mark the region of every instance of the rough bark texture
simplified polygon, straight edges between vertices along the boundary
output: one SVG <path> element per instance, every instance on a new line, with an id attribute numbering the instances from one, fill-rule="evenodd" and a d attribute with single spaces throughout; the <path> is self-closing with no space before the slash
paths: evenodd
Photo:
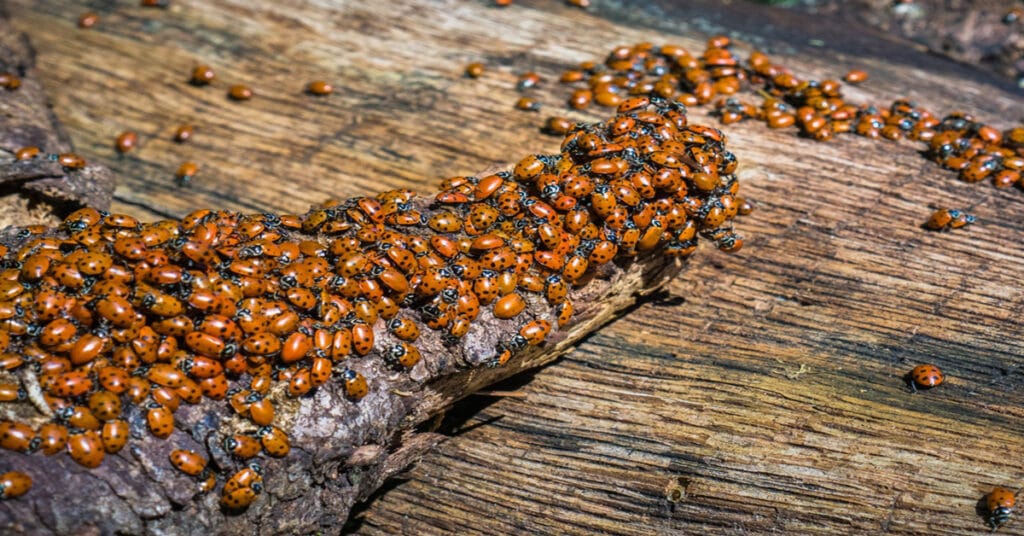
<path id="1" fill-rule="evenodd" d="M 823 145 L 748 123 L 726 129 L 741 163 L 744 191 L 759 207 L 741 226 L 749 241 L 740 256 L 699 255 L 669 289 L 675 300 L 647 302 L 587 340 L 574 353 L 517 388 L 525 397 L 506 397 L 487 405 L 473 396 L 438 431 L 456 432 L 392 489 L 358 513 L 347 529 L 362 534 L 612 533 L 617 534 L 971 534 L 986 531 L 977 502 L 993 485 L 1019 488 L 1024 447 L 1024 361 L 1021 356 L 1022 193 L 956 182 L 953 174 L 921 159 L 916 146 L 845 138 Z M 399 185 L 426 192 L 437 177 L 465 173 L 520 153 L 550 151 L 553 143 L 536 136 L 537 116 L 512 111 L 514 74 L 535 68 L 550 82 L 563 67 L 603 56 L 615 43 L 678 42 L 694 51 L 709 33 L 725 32 L 769 51 L 799 74 L 826 78 L 860 66 L 872 72 L 869 84 L 846 90 L 852 100 L 881 103 L 905 95 L 940 113 L 960 108 L 1004 128 L 1019 120 L 1022 95 L 972 69 L 923 54 L 906 43 L 866 27 L 718 2 L 598 2 L 587 12 L 540 0 L 495 10 L 488 1 L 376 2 L 372 8 L 291 2 L 174 2 L 167 12 L 115 6 L 100 8 L 101 25 L 66 39 L 85 3 L 13 1 L 14 23 L 32 35 L 57 112 L 86 157 L 108 163 L 126 177 L 114 208 L 147 217 L 183 214 L 198 206 L 302 211 L 311 203 Z M 114 458 L 142 476 L 106 483 L 126 508 L 106 515 L 123 516 L 128 530 L 163 529 L 176 512 L 162 493 L 135 488 L 166 477 L 150 465 Z M 402 438 L 403 450 L 362 449 L 354 458 L 388 475 L 439 438 L 425 434 Z M 925 233 L 919 226 L 933 206 L 970 207 L 981 220 L 961 233 Z M 922 360 L 938 363 L 950 378 L 939 390 L 910 395 L 900 377 Z M 333 486 L 336 465 L 325 464 L 316 480 L 276 483 L 280 507 L 303 505 L 303 486 Z M 36 504 L 31 522 L 54 521 L 94 501 L 90 494 L 67 492 L 63 500 Z M 223 82 L 215 88 L 193 88 L 182 83 L 193 63 L 213 62 Z M 110 144 L 128 126 L 146 134 L 141 151 L 116 159 Z M 300 96 L 301 84 L 316 77 L 330 79 L 343 89 L 326 100 Z M 170 175 L 183 158 L 204 165 L 189 190 L 178 188 Z M 243 104 L 225 102 L 223 90 L 234 81 L 254 83 L 258 98 Z M 199 125 L 195 144 L 174 146 L 168 135 L 184 120 Z M 491 73 L 475 82 L 458 78 L 465 62 L 485 60 Z M 547 111 L 562 110 L 554 82 L 538 94 Z M 88 474 L 76 468 L 60 476 L 72 491 Z M 1024 524 L 1016 517 L 999 534 L 1024 534 Z M 225 529 L 239 527 L 245 518 L 227 518 Z M 394 465 L 375 466 L 381 454 Z"/>
<path id="2" fill-rule="evenodd" d="M 13 161 L 13 153 L 23 146 L 37 146 L 47 153 L 63 153 L 71 150 L 71 142 L 49 105 L 44 91 L 38 79 L 35 64 L 34 52 L 26 35 L 13 29 L 6 15 L 6 6 L 0 5 L 0 73 L 13 73 L 21 79 L 21 87 L 15 90 L 4 90 L 0 96 L 0 153 L 9 155 L 0 160 L 0 227 L 33 223 L 54 224 L 70 209 L 86 205 L 102 208 L 109 208 L 114 186 L 114 178 L 108 169 L 94 163 L 79 171 L 67 171 L 55 162 L 39 158 L 28 161 Z"/>

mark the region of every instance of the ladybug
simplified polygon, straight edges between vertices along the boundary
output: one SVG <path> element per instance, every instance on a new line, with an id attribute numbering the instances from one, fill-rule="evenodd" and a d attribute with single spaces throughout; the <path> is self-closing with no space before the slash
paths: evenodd
<path id="1" fill-rule="evenodd" d="M 190 376 L 199 380 L 207 379 L 222 374 L 223 368 L 220 362 L 208 357 L 202 356 L 193 356 L 185 359 L 182 363 L 182 369 Z"/>
<path id="2" fill-rule="evenodd" d="M 44 327 L 39 333 L 39 342 L 44 346 L 48 347 L 57 346 L 64 343 L 69 342 L 78 334 L 78 327 L 71 321 L 67 319 L 55 319 Z"/>
<path id="3" fill-rule="evenodd" d="M 204 457 L 192 450 L 177 449 L 170 452 L 169 459 L 173 466 L 184 473 L 193 476 L 197 476 L 202 473 L 206 466 L 207 461 Z"/>
<path id="4" fill-rule="evenodd" d="M 449 212 L 439 212 L 430 217 L 427 224 L 431 229 L 439 233 L 453 233 L 462 230 L 462 220 L 456 214 Z"/>
<path id="5" fill-rule="evenodd" d="M 407 342 L 402 342 L 392 346 L 389 350 L 388 357 L 394 362 L 406 368 L 410 368 L 420 361 L 421 355 L 418 349 L 413 345 Z"/>
<path id="6" fill-rule="evenodd" d="M 467 334 L 471 326 L 471 320 L 462 316 L 457 316 L 452 322 L 451 326 L 448 329 L 448 336 L 455 339 L 461 338 Z"/>
<path id="7" fill-rule="evenodd" d="M 517 293 L 510 293 L 500 298 L 494 303 L 493 312 L 495 317 L 501 319 L 507 319 L 515 317 L 522 312 L 525 307 L 525 300 Z"/>
<path id="8" fill-rule="evenodd" d="M 120 419 L 115 419 L 104 424 L 100 435 L 103 450 L 107 453 L 113 454 L 118 452 L 127 444 L 129 437 L 129 426 L 126 420 Z"/>
<path id="9" fill-rule="evenodd" d="M 324 357 L 317 357 L 313 359 L 310 369 L 310 377 L 312 385 L 315 387 L 326 384 L 330 379 L 333 370 L 333 366 L 331 360 Z"/>
<path id="10" fill-rule="evenodd" d="M 176 172 L 175 176 L 179 184 L 183 186 L 186 186 L 191 183 L 192 178 L 198 173 L 199 168 L 197 164 L 193 162 L 188 161 L 181 164 Z"/>
<path id="11" fill-rule="evenodd" d="M 90 410 L 96 418 L 103 421 L 107 421 L 115 419 L 120 416 L 122 407 L 120 398 L 115 394 L 109 391 L 95 391 L 89 398 L 88 405 Z"/>
<path id="12" fill-rule="evenodd" d="M 281 361 L 285 363 L 292 363 L 303 359 L 312 350 L 313 344 L 313 339 L 300 331 L 295 331 L 286 339 L 282 346 L 280 357 Z"/>
<path id="13" fill-rule="evenodd" d="M 1015 500 L 1016 494 L 1007 489 L 1000 487 L 995 487 L 986 497 L 986 504 L 988 512 L 988 524 L 993 531 L 1008 521 L 1015 505 Z"/>
<path id="14" fill-rule="evenodd" d="M 0 498 L 5 499 L 12 499 L 23 495 L 31 489 L 33 483 L 31 477 L 24 473 L 16 471 L 10 471 L 0 475 Z"/>
<path id="15" fill-rule="evenodd" d="M 23 400 L 27 397 L 27 392 L 17 383 L 2 383 L 0 386 L 0 402 L 9 402 Z"/>
<path id="16" fill-rule="evenodd" d="M 331 344 L 331 358 L 335 360 L 339 360 L 344 358 L 351 354 L 352 346 L 352 333 L 350 329 L 346 328 L 342 328 L 335 333 Z"/>
<path id="17" fill-rule="evenodd" d="M 312 95 L 317 96 L 325 96 L 333 93 L 334 87 L 329 83 L 322 80 L 317 80 L 309 83 L 307 86 L 307 92 Z"/>
<path id="18" fill-rule="evenodd" d="M 40 440 L 40 450 L 47 455 L 53 455 L 63 450 L 66 446 L 68 438 L 68 432 L 66 427 L 60 424 L 52 423 L 48 423 L 41 425 L 38 431 L 38 437 Z"/>
<path id="19" fill-rule="evenodd" d="M 261 445 L 258 439 L 248 435 L 240 434 L 225 439 L 223 448 L 239 459 L 247 459 L 257 456 L 261 450 Z"/>
<path id="20" fill-rule="evenodd" d="M 15 154 L 15 158 L 18 160 L 27 160 L 32 159 L 36 157 L 40 154 L 40 148 L 33 146 L 26 146 L 18 149 Z"/>
<path id="21" fill-rule="evenodd" d="M 208 398 L 215 400 L 222 400 L 226 397 L 229 386 L 225 374 L 219 374 L 208 378 L 201 379 L 198 383 L 201 393 Z"/>
<path id="22" fill-rule="evenodd" d="M 519 334 L 526 339 L 527 343 L 531 345 L 538 345 L 542 343 L 550 331 L 552 326 L 550 322 L 546 320 L 540 319 L 529 322 L 520 329 Z"/>
<path id="23" fill-rule="evenodd" d="M 269 399 L 260 396 L 249 405 L 249 416 L 251 421 L 258 426 L 267 426 L 271 424 L 275 416 L 275 412 L 273 404 Z M 255 392 L 253 396 L 258 396 Z"/>
<path id="24" fill-rule="evenodd" d="M 171 435 L 174 430 L 174 416 L 171 410 L 157 403 L 153 402 L 149 406 L 147 413 L 147 423 L 152 434 L 158 438 L 165 439 Z"/>
<path id="25" fill-rule="evenodd" d="M 127 393 L 129 400 L 136 404 L 140 404 L 149 394 L 151 389 L 151 385 L 149 381 L 143 378 L 132 376 L 126 381 L 127 387 Z"/>
<path id="26" fill-rule="evenodd" d="M 56 416 L 59 421 L 66 424 L 75 429 L 98 430 L 102 427 L 100 422 L 88 408 L 83 406 L 67 406 L 58 411 Z"/>
<path id="27" fill-rule="evenodd" d="M 946 229 L 953 219 L 950 209 L 940 208 L 934 212 L 925 223 L 925 226 L 930 229 L 937 230 Z"/>
<path id="28" fill-rule="evenodd" d="M 174 390 L 174 393 L 182 400 L 190 404 L 198 404 L 202 399 L 202 392 L 197 382 L 196 382 L 190 378 L 186 378 L 185 383 L 181 386 Z"/>
<path id="29" fill-rule="evenodd" d="M 565 280 L 570 283 L 574 283 L 580 279 L 586 272 L 589 265 L 588 258 L 580 255 L 573 255 L 566 263 L 562 271 L 562 275 Z"/>
<path id="30" fill-rule="evenodd" d="M 210 492 L 216 487 L 217 479 L 215 473 L 208 470 L 199 476 L 200 480 L 201 480 L 198 485 L 198 494 L 204 494 Z"/>
<path id="31" fill-rule="evenodd" d="M 853 84 L 857 84 L 863 82 L 868 79 L 868 73 L 862 70 L 858 69 L 853 69 L 846 73 L 844 80 L 849 83 Z"/>
<path id="32" fill-rule="evenodd" d="M 516 102 L 515 107 L 520 110 L 537 112 L 541 109 L 541 105 L 535 99 L 528 97 L 522 97 Z"/>
<path id="33" fill-rule="evenodd" d="M 189 81 L 194 85 L 200 86 L 209 84 L 214 80 L 216 75 L 212 67 L 205 65 L 198 65 L 193 70 Z"/>
<path id="34" fill-rule="evenodd" d="M 232 100 L 239 101 L 245 101 L 250 99 L 255 95 L 252 89 L 245 85 L 237 84 L 229 87 L 228 95 Z"/>
<path id="35" fill-rule="evenodd" d="M 78 155 L 73 153 L 62 153 L 57 156 L 57 162 L 66 169 L 71 170 L 76 170 L 84 168 L 86 165 L 85 159 Z"/>
<path id="36" fill-rule="evenodd" d="M 547 118 L 544 125 L 543 132 L 554 135 L 565 135 L 573 128 L 574 122 L 567 118 L 559 116 L 552 116 Z M 478 195 L 477 198 L 481 199 L 482 197 Z"/>
<path id="37" fill-rule="evenodd" d="M 271 426 L 265 426 L 258 431 L 257 434 L 263 447 L 264 452 L 273 457 L 283 457 L 287 455 L 290 450 L 290 443 L 287 434 L 278 428 Z"/>
<path id="38" fill-rule="evenodd" d="M 543 160 L 536 155 L 528 155 L 519 161 L 514 168 L 513 173 L 514 178 L 520 182 L 529 183 L 533 182 L 545 170 L 546 166 Z"/>
<path id="39" fill-rule="evenodd" d="M 281 350 L 281 342 L 279 338 L 272 333 L 261 331 L 245 339 L 241 345 L 241 350 L 248 354 L 260 356 L 273 354 Z"/>
<path id="40" fill-rule="evenodd" d="M 574 313 L 574 307 L 571 301 L 565 301 L 556 307 L 558 315 L 557 322 L 559 328 L 561 328 L 568 324 Z"/>
<path id="41" fill-rule="evenodd" d="M 185 373 L 179 369 L 167 363 L 156 363 L 150 368 L 146 377 L 156 385 L 163 386 L 173 389 L 180 387 L 184 382 L 187 377 Z"/>
<path id="42" fill-rule="evenodd" d="M 95 468 L 102 464 L 105 454 L 103 443 L 100 434 L 92 430 L 70 435 L 67 445 L 68 453 L 74 461 L 87 468 Z"/>
<path id="43" fill-rule="evenodd" d="M 346 396 L 353 400 L 358 400 L 366 396 L 369 392 L 367 381 L 363 375 L 356 371 L 351 369 L 345 369 L 342 375 L 344 386 Z"/>
<path id="44" fill-rule="evenodd" d="M 225 484 L 223 489 L 224 493 L 230 493 L 239 489 L 256 486 L 254 485 L 262 484 L 262 468 L 256 463 L 250 463 L 248 466 L 235 473 Z"/>
<path id="45" fill-rule="evenodd" d="M 415 323 L 410 319 L 394 318 L 387 323 L 387 325 L 389 332 L 401 340 L 409 342 L 415 341 L 420 335 L 419 329 Z"/>
<path id="46" fill-rule="evenodd" d="M 247 487 L 238 489 L 231 492 L 224 492 L 221 497 L 220 502 L 221 506 L 227 510 L 240 510 L 248 508 L 255 501 L 262 489 L 262 484 L 255 484 L 251 487 Z"/>
<path id="47" fill-rule="evenodd" d="M 908 376 L 911 381 L 911 388 L 916 392 L 918 388 L 923 389 L 929 389 L 940 385 L 944 380 L 944 376 L 941 370 L 937 366 L 930 364 L 923 364 L 917 366 L 912 369 Z"/>
<path id="48" fill-rule="evenodd" d="M 509 348 L 499 347 L 499 352 L 493 361 L 493 366 L 502 366 L 510 360 L 512 356 L 512 352 Z"/>
<path id="49" fill-rule="evenodd" d="M 570 107 L 578 110 L 586 108 L 591 102 L 594 95 L 592 91 L 588 89 L 577 89 L 572 92 L 567 102 Z"/>
<path id="50" fill-rule="evenodd" d="M 135 148 L 138 138 L 136 133 L 132 131 L 125 131 L 118 136 L 116 140 L 116 149 L 121 153 L 125 153 Z"/>
<path id="51" fill-rule="evenodd" d="M 363 322 L 357 322 L 351 328 L 353 349 L 360 355 L 365 356 L 372 351 L 374 343 L 374 335 L 373 328 L 369 325 Z"/>
<path id="52" fill-rule="evenodd" d="M 35 431 L 29 425 L 8 421 L 0 423 L 0 447 L 9 450 L 21 452 L 29 452 L 33 450 L 38 446 L 40 442 Z"/>
<path id="53" fill-rule="evenodd" d="M 467 65 L 464 71 L 465 75 L 470 78 L 479 78 L 485 72 L 485 66 L 481 63 L 475 62 Z"/>
<path id="54" fill-rule="evenodd" d="M 194 133 L 194 127 L 187 124 L 185 124 L 178 127 L 175 131 L 173 136 L 173 140 L 178 143 L 183 143 L 189 141 L 192 137 Z"/>
<path id="55" fill-rule="evenodd" d="M 531 71 L 520 74 L 517 79 L 516 88 L 520 91 L 536 87 L 541 80 L 541 77 L 536 73 Z"/>
<path id="56" fill-rule="evenodd" d="M 560 275 L 554 274 L 545 279 L 545 295 L 549 304 L 554 305 L 561 303 L 567 299 L 568 291 L 568 287 Z"/>
<path id="57" fill-rule="evenodd" d="M 186 346 L 193 351 L 201 356 L 209 358 L 213 358 L 221 356 L 225 348 L 225 344 L 223 340 L 213 335 L 199 331 L 191 331 L 184 336 Z"/>
<path id="58" fill-rule="evenodd" d="M 314 386 L 313 385 L 309 369 L 307 368 L 301 368 L 294 372 L 289 381 L 288 390 L 289 397 L 297 398 L 303 396 L 309 393 Z"/>

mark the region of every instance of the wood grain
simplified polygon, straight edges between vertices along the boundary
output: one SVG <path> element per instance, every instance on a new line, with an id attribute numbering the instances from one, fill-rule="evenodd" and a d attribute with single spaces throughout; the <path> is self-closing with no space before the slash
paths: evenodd
<path id="1" fill-rule="evenodd" d="M 1024 193 L 958 183 L 951 173 L 921 159 L 917 146 L 851 139 L 823 145 L 751 124 L 729 126 L 730 147 L 740 158 L 743 190 L 759 207 L 740 224 L 748 245 L 735 257 L 704 250 L 663 301 L 651 300 L 591 338 L 559 363 L 513 385 L 525 398 L 467 399 L 443 428 L 453 436 L 357 516 L 345 530 L 366 534 L 696 534 L 980 534 L 986 530 L 976 503 L 993 485 L 1024 486 L 1024 358 L 1021 354 Z M 567 65 L 600 57 L 616 43 L 675 42 L 699 50 L 706 31 L 722 31 L 777 52 L 779 60 L 805 76 L 837 76 L 853 65 L 871 71 L 871 82 L 846 93 L 855 102 L 883 102 L 905 95 L 938 112 L 962 109 L 1004 128 L 1021 119 L 1023 98 L 981 74 L 922 54 L 870 30 L 731 5 L 661 2 L 599 2 L 588 12 L 545 0 L 522 1 L 507 9 L 490 8 L 488 0 L 426 2 L 381 0 L 369 6 L 320 2 L 174 2 L 170 10 L 143 10 L 127 3 L 14 1 L 10 7 L 17 27 L 29 33 L 38 52 L 39 74 L 80 153 L 114 168 L 122 178 L 114 208 L 145 217 L 181 215 L 198 206 L 301 212 L 312 202 L 399 186 L 423 190 L 443 176 L 462 174 L 555 146 L 535 131 L 541 116 L 512 111 L 514 74 L 533 68 L 549 80 L 537 94 L 548 111 L 563 110 L 553 77 Z M 928 233 L 919 228 L 933 206 L 969 207 L 980 222 L 957 233 Z M 950 380 L 937 390 L 911 396 L 900 376 L 923 360 L 941 365 Z M 219 74 L 215 87 L 198 88 L 183 83 L 196 62 L 211 63 Z M 117 158 L 113 138 L 128 127 L 142 135 L 141 150 Z M 190 189 L 176 186 L 172 172 L 186 158 L 203 166 Z M 304 95 L 301 87 L 314 78 L 330 79 L 340 91 L 324 100 Z M 258 96 L 246 104 L 226 101 L 226 87 L 235 82 L 252 84 Z M 171 143 L 173 128 L 185 121 L 198 125 L 194 144 Z M 490 67 L 479 81 L 460 78 L 464 64 L 479 59 Z M 102 21 L 90 31 L 73 28 L 78 14 L 96 9 Z M 673 504 L 664 495 L 670 482 L 683 487 L 686 497 Z M 1019 517 L 999 534 L 1024 534 Z M 710 122 L 701 110 L 691 120 Z"/>

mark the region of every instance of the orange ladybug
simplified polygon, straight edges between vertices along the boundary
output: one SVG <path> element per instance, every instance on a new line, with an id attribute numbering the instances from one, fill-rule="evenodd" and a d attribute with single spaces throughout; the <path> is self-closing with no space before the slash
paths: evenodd
<path id="1" fill-rule="evenodd" d="M 938 367 L 932 364 L 923 364 L 914 367 L 909 374 L 912 389 L 916 392 L 918 388 L 923 389 L 929 389 L 940 385 L 944 380 L 944 375 Z"/>
<path id="2" fill-rule="evenodd" d="M 267 426 L 260 428 L 257 434 L 263 447 L 264 452 L 273 457 L 283 457 L 287 455 L 290 450 L 290 443 L 287 434 L 278 428 L 271 426 Z"/>
<path id="3" fill-rule="evenodd" d="M 191 476 L 196 476 L 203 472 L 206 466 L 207 461 L 204 457 L 194 451 L 182 449 L 176 449 L 170 453 L 169 458 L 172 464 L 179 470 Z"/>
<path id="4" fill-rule="evenodd" d="M 72 459 L 81 465 L 90 469 L 98 467 L 103 461 L 105 454 L 101 437 L 99 433 L 90 430 L 78 434 L 74 434 L 69 437 L 67 444 L 68 451 Z"/>
<path id="5" fill-rule="evenodd" d="M 357 371 L 350 369 L 345 369 L 342 375 L 344 382 L 344 387 L 346 395 L 353 400 L 358 400 L 364 397 L 369 392 L 367 381 L 365 377 Z"/>
<path id="6" fill-rule="evenodd" d="M 988 512 L 988 522 L 993 532 L 1008 521 L 1015 505 L 1016 494 L 1007 489 L 1000 487 L 995 487 L 986 497 L 986 504 Z"/>
<path id="7" fill-rule="evenodd" d="M 16 471 L 11 471 L 0 475 L 0 498 L 5 499 L 15 498 L 25 494 L 32 488 L 32 479 L 27 474 Z"/>
<path id="8" fill-rule="evenodd" d="M 251 487 L 247 487 L 238 489 L 231 492 L 222 494 L 220 502 L 221 506 L 227 510 L 242 510 L 248 508 L 256 499 L 262 488 L 260 484 L 255 484 Z"/>

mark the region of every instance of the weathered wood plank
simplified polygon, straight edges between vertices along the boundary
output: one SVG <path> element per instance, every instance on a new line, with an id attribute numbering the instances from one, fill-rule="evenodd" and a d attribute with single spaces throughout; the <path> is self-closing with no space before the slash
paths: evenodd
<path id="1" fill-rule="evenodd" d="M 963 183 L 916 155 L 915 146 L 848 139 L 823 145 L 744 123 L 726 129 L 741 165 L 744 192 L 760 206 L 740 227 L 750 238 L 739 256 L 702 255 L 671 291 L 682 300 L 646 303 L 519 387 L 527 396 L 489 402 L 474 396 L 458 408 L 466 427 L 410 472 L 410 479 L 376 500 L 349 527 L 364 534 L 506 533 L 961 534 L 985 531 L 975 503 L 994 484 L 1018 487 L 1024 479 L 1018 460 L 1024 452 L 1024 358 L 1021 353 L 1022 193 Z M 850 66 L 866 67 L 872 81 L 847 93 L 853 100 L 882 102 L 905 95 L 934 110 L 965 109 L 1004 128 L 1020 118 L 1022 98 L 974 72 L 915 52 L 872 31 L 782 18 L 760 11 L 658 2 L 597 5 L 590 13 L 539 0 L 500 11 L 486 1 L 377 2 L 371 7 L 310 3 L 175 2 L 168 12 L 105 4 L 100 25 L 86 32 L 72 28 L 84 4 L 16 1 L 12 9 L 18 27 L 30 33 L 39 52 L 40 75 L 80 152 L 113 166 L 125 179 L 115 207 L 145 216 L 184 213 L 197 206 L 300 211 L 327 196 L 345 196 L 399 185 L 424 190 L 439 177 L 469 172 L 518 153 L 550 150 L 555 142 L 535 135 L 536 116 L 512 111 L 514 73 L 534 68 L 551 80 L 562 67 L 601 56 L 613 44 L 649 40 L 699 48 L 703 30 L 724 31 L 783 51 L 785 64 L 808 76 L 836 76 Z M 933 205 L 969 206 L 981 221 L 961 233 L 925 233 L 918 227 Z M 941 365 L 951 379 L 939 390 L 910 396 L 899 376 L 926 359 Z M 195 62 L 213 63 L 222 82 L 212 89 L 182 83 Z M 143 134 L 142 150 L 115 158 L 112 138 L 127 127 Z M 186 158 L 204 166 L 190 189 L 177 188 L 170 174 Z M 321 101 L 300 94 L 303 83 L 314 78 L 330 79 L 341 92 Z M 233 82 L 251 83 L 259 96 L 249 103 L 230 103 L 223 92 Z M 177 145 L 168 140 L 175 126 L 186 120 L 198 126 L 195 144 Z M 475 82 L 458 77 L 464 63 L 481 58 L 492 70 Z M 681 481 L 687 497 L 674 505 L 664 498 L 669 481 Z M 550 82 L 538 95 L 549 110 L 562 109 Z M 1000 534 L 1024 534 L 1024 524 L 1015 518 Z"/>

